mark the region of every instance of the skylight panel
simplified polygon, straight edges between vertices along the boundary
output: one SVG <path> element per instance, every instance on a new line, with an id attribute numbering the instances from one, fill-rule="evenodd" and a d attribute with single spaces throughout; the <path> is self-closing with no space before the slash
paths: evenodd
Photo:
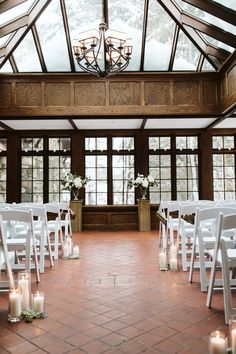
<path id="1" fill-rule="evenodd" d="M 12 34 L 11 32 L 10 34 L 8 34 L 2 37 L 0 37 L 0 47 L 5 45 Z"/>
<path id="2" fill-rule="evenodd" d="M 196 71 L 198 62 L 200 57 L 200 52 L 183 32 L 181 29 L 179 32 L 177 47 L 174 60 L 173 71 Z"/>
<path id="3" fill-rule="evenodd" d="M 58 71 L 71 71 L 69 60 L 65 34 L 59 0 L 53 0 L 48 6 L 39 18 L 36 23 L 36 28 L 37 28 L 40 41 L 47 69 L 49 71 L 57 72 Z"/>
<path id="4" fill-rule="evenodd" d="M 0 25 L 2 25 L 15 19 L 27 13 L 31 7 L 35 0 L 28 0 L 23 3 L 19 4 L 19 5 L 12 8 L 11 9 L 0 14 Z"/>
<path id="5" fill-rule="evenodd" d="M 102 3 L 96 0 L 86 1 L 80 1 L 68 0 L 65 2 L 70 34 L 72 46 L 77 42 L 79 37 L 79 33 L 86 31 L 90 29 L 98 29 L 99 25 L 102 21 Z M 75 57 L 73 54 L 75 65 L 76 71 L 81 71 L 75 59 Z"/>
<path id="6" fill-rule="evenodd" d="M 202 66 L 202 70 L 200 71 L 216 71 L 214 67 L 210 64 L 208 60 L 205 58 Z"/>
<path id="7" fill-rule="evenodd" d="M 1 73 L 12 73 L 13 71 L 11 65 L 9 61 L 6 61 L 6 62 L 0 70 Z"/>
<path id="8" fill-rule="evenodd" d="M 146 38 L 145 55 L 144 70 L 168 70 L 174 35 L 175 26 L 175 22 L 171 19 L 164 9 L 159 5 L 157 1 L 150 1 L 148 17 L 147 31 Z"/>
<path id="9" fill-rule="evenodd" d="M 132 38 L 133 52 L 131 56 L 130 63 L 125 71 L 138 71 L 140 68 L 141 48 L 142 42 L 142 32 L 144 9 L 144 0 L 135 0 L 137 1 L 129 0 L 124 1 L 116 0 L 108 0 L 109 24 L 110 29 L 124 32 L 126 34 L 126 38 Z"/>
<path id="10" fill-rule="evenodd" d="M 212 36 L 207 35 L 204 33 L 200 32 L 200 36 L 201 34 L 207 42 L 214 45 L 214 46 L 224 49 L 229 52 L 232 53 L 234 50 L 234 48 L 216 39 L 211 37 Z"/>
<path id="11" fill-rule="evenodd" d="M 31 32 L 28 32 L 28 33 L 19 45 L 14 52 L 14 56 L 19 72 L 40 72 L 42 71 L 36 49 Z"/>
<path id="12" fill-rule="evenodd" d="M 223 30 L 233 34 L 236 35 L 236 26 L 231 25 L 231 24 L 216 17 L 196 7 L 186 3 L 182 0 L 176 0 L 176 1 L 183 11 L 184 11 L 190 15 L 192 15 L 195 17 L 215 26 L 218 27 Z"/>

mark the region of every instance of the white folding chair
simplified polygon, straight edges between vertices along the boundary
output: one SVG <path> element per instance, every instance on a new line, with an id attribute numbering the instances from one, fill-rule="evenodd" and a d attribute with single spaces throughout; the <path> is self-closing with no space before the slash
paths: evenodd
<path id="1" fill-rule="evenodd" d="M 2 269 L 4 265 L 8 276 L 8 280 L 2 280 L 1 278 L 0 284 L 0 288 L 2 289 L 9 288 L 13 289 L 15 285 L 11 266 L 10 261 L 10 254 L 8 251 L 4 226 L 2 221 L 2 217 L 0 214 L 0 279 L 1 277 L 1 269 Z"/>
<path id="2" fill-rule="evenodd" d="M 236 315 L 236 308 L 233 308 L 232 304 L 231 291 L 231 286 L 236 286 L 236 279 L 232 279 L 230 269 L 235 268 L 236 266 L 236 241 L 234 238 L 234 232 L 236 229 L 236 214 L 227 215 L 223 215 L 223 213 L 220 213 L 218 219 L 216 235 L 216 239 L 214 251 L 211 271 L 206 304 L 209 307 L 211 307 L 213 293 L 214 287 L 216 284 L 216 270 L 217 264 L 220 264 L 222 268 L 222 281 L 224 300 L 225 322 L 227 324 L 229 323 L 229 319 L 231 315 Z M 227 242 L 223 237 L 225 231 L 231 232 L 232 236 L 231 242 Z"/>
<path id="3" fill-rule="evenodd" d="M 204 209 L 197 208 L 196 212 L 195 225 L 195 230 L 193 238 L 193 242 L 191 258 L 189 278 L 189 282 L 193 282 L 193 274 L 196 268 L 199 268 L 200 272 L 200 284 L 202 292 L 206 292 L 208 287 L 209 282 L 207 279 L 207 269 L 211 268 L 212 264 L 211 256 L 212 254 L 212 250 L 214 249 L 216 240 L 216 226 L 219 213 L 223 213 L 224 215 L 228 215 L 236 212 L 236 208 L 218 207 L 212 207 Z M 227 240 L 228 239 L 226 234 L 225 236 Z"/>
<path id="4" fill-rule="evenodd" d="M 20 270 L 24 269 L 29 272 L 34 268 L 36 272 L 36 278 L 37 282 L 40 282 L 40 279 L 37 252 L 35 238 L 33 220 L 33 214 L 31 210 L 27 211 L 16 210 L 12 210 L 0 210 L 0 214 L 2 217 L 7 236 L 6 243 L 7 243 L 8 251 L 14 251 L 16 256 L 15 258 L 17 263 L 12 264 L 12 269 Z M 20 252 L 22 252 L 25 259 L 25 263 L 20 262 Z M 34 263 L 32 264 L 31 260 L 31 256 L 33 257 Z M 18 225 L 20 225 L 20 230 L 18 230 Z"/>
<path id="5" fill-rule="evenodd" d="M 52 248 L 53 246 L 52 254 L 55 260 L 58 260 L 58 254 L 59 246 L 62 245 L 63 241 L 63 234 L 60 221 L 60 214 L 61 212 L 60 207 L 58 203 L 47 203 L 45 204 L 44 205 L 46 210 L 47 216 L 47 226 L 49 234 L 49 235 L 53 237 L 53 242 L 51 242 Z M 48 216 L 48 215 L 50 214 L 50 220 Z"/>

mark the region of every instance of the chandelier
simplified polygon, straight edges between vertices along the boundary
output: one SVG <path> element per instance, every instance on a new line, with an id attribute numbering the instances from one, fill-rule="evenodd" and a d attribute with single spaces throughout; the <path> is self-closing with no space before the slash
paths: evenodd
<path id="1" fill-rule="evenodd" d="M 132 42 L 130 38 L 125 39 L 125 34 L 121 32 L 110 30 L 104 20 L 99 26 L 99 30 L 91 30 L 79 34 L 78 44 L 73 47 L 75 57 L 80 68 L 84 71 L 104 78 L 108 76 L 124 70 L 129 64 L 132 53 Z"/>

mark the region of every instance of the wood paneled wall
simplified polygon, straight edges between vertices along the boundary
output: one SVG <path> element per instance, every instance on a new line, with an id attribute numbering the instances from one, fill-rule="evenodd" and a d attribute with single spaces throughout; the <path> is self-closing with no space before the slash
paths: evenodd
<path id="1" fill-rule="evenodd" d="M 174 74 L 147 74 L 119 75 L 105 80 L 90 76 L 73 74 L 67 75 L 0 75 L 0 114 L 4 116 L 79 116 L 95 115 L 108 116 L 122 115 L 126 116 L 135 115 L 182 115 L 186 116 L 197 115 L 215 115 L 219 112 L 218 103 L 218 82 L 216 73 Z"/>

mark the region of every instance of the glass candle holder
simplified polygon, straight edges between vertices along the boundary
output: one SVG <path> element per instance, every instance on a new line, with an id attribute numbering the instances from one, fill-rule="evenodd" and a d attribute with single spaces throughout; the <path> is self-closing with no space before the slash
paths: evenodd
<path id="1" fill-rule="evenodd" d="M 19 272 L 18 275 L 18 286 L 21 292 L 21 307 L 22 311 L 29 311 L 31 308 L 31 276 L 29 272 Z"/>
<path id="2" fill-rule="evenodd" d="M 74 246 L 73 247 L 73 256 L 75 257 L 79 257 L 80 256 L 80 252 L 79 247 L 80 246 L 76 245 Z"/>
<path id="3" fill-rule="evenodd" d="M 176 257 L 172 258 L 170 258 L 170 270 L 174 271 L 178 271 L 178 262 Z"/>
<path id="4" fill-rule="evenodd" d="M 159 265 L 160 269 L 164 269 L 166 267 L 167 263 L 167 256 L 165 251 L 163 249 L 159 254 Z"/>
<path id="5" fill-rule="evenodd" d="M 178 246 L 175 244 L 174 244 L 170 246 L 170 259 L 174 259 L 177 258 L 178 250 Z"/>
<path id="6" fill-rule="evenodd" d="M 231 316 L 229 320 L 229 335 L 230 345 L 232 353 L 232 354 L 236 354 L 236 316 Z"/>
<path id="7" fill-rule="evenodd" d="M 21 305 L 21 292 L 19 288 L 14 288 L 16 289 L 10 289 L 9 294 L 9 306 L 8 321 L 11 322 L 19 322 L 22 310 Z"/>
<path id="8" fill-rule="evenodd" d="M 68 258 L 70 255 L 70 246 L 67 239 L 65 239 L 62 245 L 63 258 Z"/>
<path id="9" fill-rule="evenodd" d="M 32 308 L 33 306 L 33 311 L 39 313 L 43 313 L 45 312 L 44 307 L 45 309 L 44 300 L 44 294 L 40 293 L 37 291 L 34 295 L 33 293 L 33 298 L 32 303 L 33 301 Z"/>
<path id="10" fill-rule="evenodd" d="M 226 334 L 218 330 L 210 332 L 209 337 L 209 353 L 212 354 L 225 354 L 227 351 L 228 344 L 227 342 L 227 338 Z"/>

